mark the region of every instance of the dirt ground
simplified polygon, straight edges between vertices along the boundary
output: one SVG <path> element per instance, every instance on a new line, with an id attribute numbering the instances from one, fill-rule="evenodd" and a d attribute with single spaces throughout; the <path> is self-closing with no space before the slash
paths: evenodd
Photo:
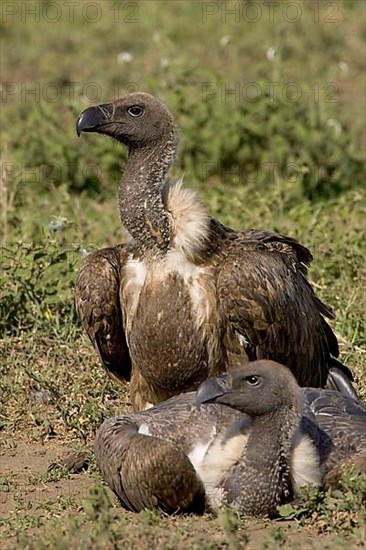
<path id="1" fill-rule="evenodd" d="M 0 511 L 3 549 L 28 548 L 26 541 L 31 541 L 31 548 L 86 548 L 83 542 L 78 543 L 78 537 L 67 538 L 67 547 L 60 537 L 57 542 L 48 539 L 56 521 L 60 526 L 72 516 L 85 516 L 85 502 L 91 498 L 91 491 L 98 477 L 98 472 L 70 474 L 65 478 L 47 482 L 46 472 L 51 464 L 57 462 L 69 447 L 65 441 L 49 439 L 42 443 L 21 440 L 7 439 L 0 450 L 0 473 L 3 484 L 0 496 Z M 230 517 L 214 518 L 210 516 L 196 517 L 178 517 L 168 518 L 129 513 L 122 510 L 108 489 L 111 502 L 111 515 L 114 529 L 124 529 L 120 544 L 100 539 L 94 548 L 167 548 L 230 548 L 245 548 L 249 550 L 287 548 L 303 550 L 311 549 L 366 548 L 366 541 L 346 538 L 330 533 L 319 534 L 308 526 L 302 527 L 295 521 L 284 521 L 278 522 L 247 520 L 239 526 L 230 524 Z M 90 518 L 81 527 L 85 534 L 90 528 Z M 26 539 L 15 535 L 22 531 L 26 531 Z"/>
<path id="2" fill-rule="evenodd" d="M 17 502 L 21 501 L 24 506 L 30 503 L 36 504 L 46 501 L 56 501 L 59 497 L 85 498 L 88 494 L 93 481 L 92 477 L 86 473 L 80 475 L 71 473 L 69 478 L 51 482 L 43 482 L 35 483 L 36 476 L 44 474 L 49 466 L 59 458 L 65 451 L 64 445 L 59 442 L 48 441 L 44 444 L 30 443 L 23 442 L 15 443 L 9 448 L 0 450 L 1 463 L 0 468 L 0 476 L 11 479 L 16 491 L 2 491 L 0 499 L 0 512 L 2 516 L 11 513 L 17 508 Z"/>
<path id="3" fill-rule="evenodd" d="M 119 413 L 131 412 L 128 385 L 119 386 L 107 377 L 90 345 L 84 337 L 69 343 L 35 334 L 32 338 L 13 337 L 0 340 L 1 372 L 0 441 L 0 544 L 2 549 L 40 550 L 47 549 L 87 549 L 91 548 L 111 550 L 161 550 L 207 550 L 244 548 L 254 550 L 285 548 L 301 550 L 328 549 L 347 550 L 366 547 L 366 539 L 362 513 L 352 511 L 355 501 L 346 497 L 317 504 L 319 511 L 306 513 L 306 521 L 301 524 L 301 520 L 259 521 L 242 517 L 230 510 L 224 511 L 217 517 L 207 514 L 203 516 L 179 516 L 169 517 L 150 511 L 134 514 L 123 510 L 114 496 L 104 485 L 91 452 L 87 467 L 75 473 L 58 466 L 65 457 L 91 449 L 95 431 L 104 418 Z"/>

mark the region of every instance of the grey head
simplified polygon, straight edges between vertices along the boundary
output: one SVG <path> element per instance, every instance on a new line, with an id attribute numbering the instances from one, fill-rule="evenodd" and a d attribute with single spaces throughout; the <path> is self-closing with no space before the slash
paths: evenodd
<path id="1" fill-rule="evenodd" d="M 88 108 L 81 113 L 77 120 L 76 129 L 78 136 L 83 132 L 94 132 L 108 135 L 126 145 L 131 149 L 153 147 L 158 143 L 164 141 L 167 137 L 176 136 L 177 132 L 173 116 L 168 109 L 161 101 L 149 94 L 140 92 L 135 92 L 111 102 Z"/>
<path id="2" fill-rule="evenodd" d="M 274 414 L 285 407 L 298 409 L 301 397 L 301 391 L 294 376 L 289 369 L 271 360 L 258 360 L 241 367 L 234 369 L 223 376 L 206 380 L 198 388 L 196 396 L 196 407 L 204 403 L 219 403 L 230 407 L 254 417 L 261 417 L 268 414 Z"/>

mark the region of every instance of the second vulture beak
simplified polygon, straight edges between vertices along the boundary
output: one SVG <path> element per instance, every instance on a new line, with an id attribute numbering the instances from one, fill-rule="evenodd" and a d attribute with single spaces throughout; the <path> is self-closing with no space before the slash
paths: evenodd
<path id="1" fill-rule="evenodd" d="M 204 381 L 199 387 L 196 393 L 196 397 L 195 402 L 196 407 L 199 411 L 201 405 L 204 403 L 214 402 L 218 398 L 229 393 L 231 393 L 232 389 L 228 383 L 228 378 L 226 374 L 215 378 L 210 378 Z"/>
<path id="2" fill-rule="evenodd" d="M 113 104 L 104 104 L 88 108 L 81 113 L 77 120 L 76 125 L 76 131 L 78 136 L 80 136 L 81 132 L 98 132 L 98 128 L 112 122 L 113 108 Z"/>

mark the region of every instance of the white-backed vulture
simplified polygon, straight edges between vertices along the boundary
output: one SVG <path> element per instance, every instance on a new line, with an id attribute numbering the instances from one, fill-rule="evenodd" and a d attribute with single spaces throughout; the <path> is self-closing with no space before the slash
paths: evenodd
<path id="1" fill-rule="evenodd" d="M 111 136 L 128 147 L 128 160 L 119 186 L 118 201 L 121 220 L 131 236 L 130 242 L 90 254 L 83 262 L 76 281 L 76 303 L 83 324 L 107 371 L 119 380 L 131 380 L 131 399 L 137 410 L 179 393 L 195 389 L 207 378 L 254 359 L 269 358 L 285 364 L 292 370 L 300 385 L 346 387 L 352 395 L 349 370 L 335 360 L 339 353 L 336 337 L 323 317 L 334 318 L 332 310 L 317 298 L 306 278 L 307 267 L 312 259 L 309 250 L 293 239 L 273 232 L 256 230 L 234 231 L 212 218 L 195 193 L 169 181 L 167 173 L 174 160 L 177 144 L 177 129 L 172 115 L 161 101 L 145 93 L 134 93 L 111 103 L 86 109 L 77 119 L 77 132 L 95 132 Z"/>
<path id="2" fill-rule="evenodd" d="M 216 511 L 224 504 L 250 515 L 276 515 L 278 505 L 291 501 L 302 485 L 336 482 L 342 464 L 355 464 L 366 473 L 366 408 L 364 404 L 336 391 L 322 389 L 300 388 L 290 370 L 271 361 L 260 360 L 232 370 L 216 378 L 210 378 L 202 383 L 196 394 L 192 392 L 176 396 L 145 411 L 107 419 L 98 430 L 94 446 L 96 457 L 103 477 L 125 508 L 136 512 L 145 507 L 160 509 L 168 513 L 209 510 Z"/>

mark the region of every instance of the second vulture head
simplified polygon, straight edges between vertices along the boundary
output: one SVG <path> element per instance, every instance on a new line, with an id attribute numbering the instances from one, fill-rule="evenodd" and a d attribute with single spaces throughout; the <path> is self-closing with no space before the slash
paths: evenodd
<path id="1" fill-rule="evenodd" d="M 301 396 L 301 391 L 294 376 L 289 369 L 273 361 L 267 360 L 259 360 L 233 370 L 222 376 L 208 379 L 201 384 L 197 391 L 196 398 L 196 404 L 198 408 L 204 403 L 220 403 L 252 416 L 258 417 L 270 414 L 274 414 L 279 410 L 285 408 L 293 408 L 298 409 Z"/>

